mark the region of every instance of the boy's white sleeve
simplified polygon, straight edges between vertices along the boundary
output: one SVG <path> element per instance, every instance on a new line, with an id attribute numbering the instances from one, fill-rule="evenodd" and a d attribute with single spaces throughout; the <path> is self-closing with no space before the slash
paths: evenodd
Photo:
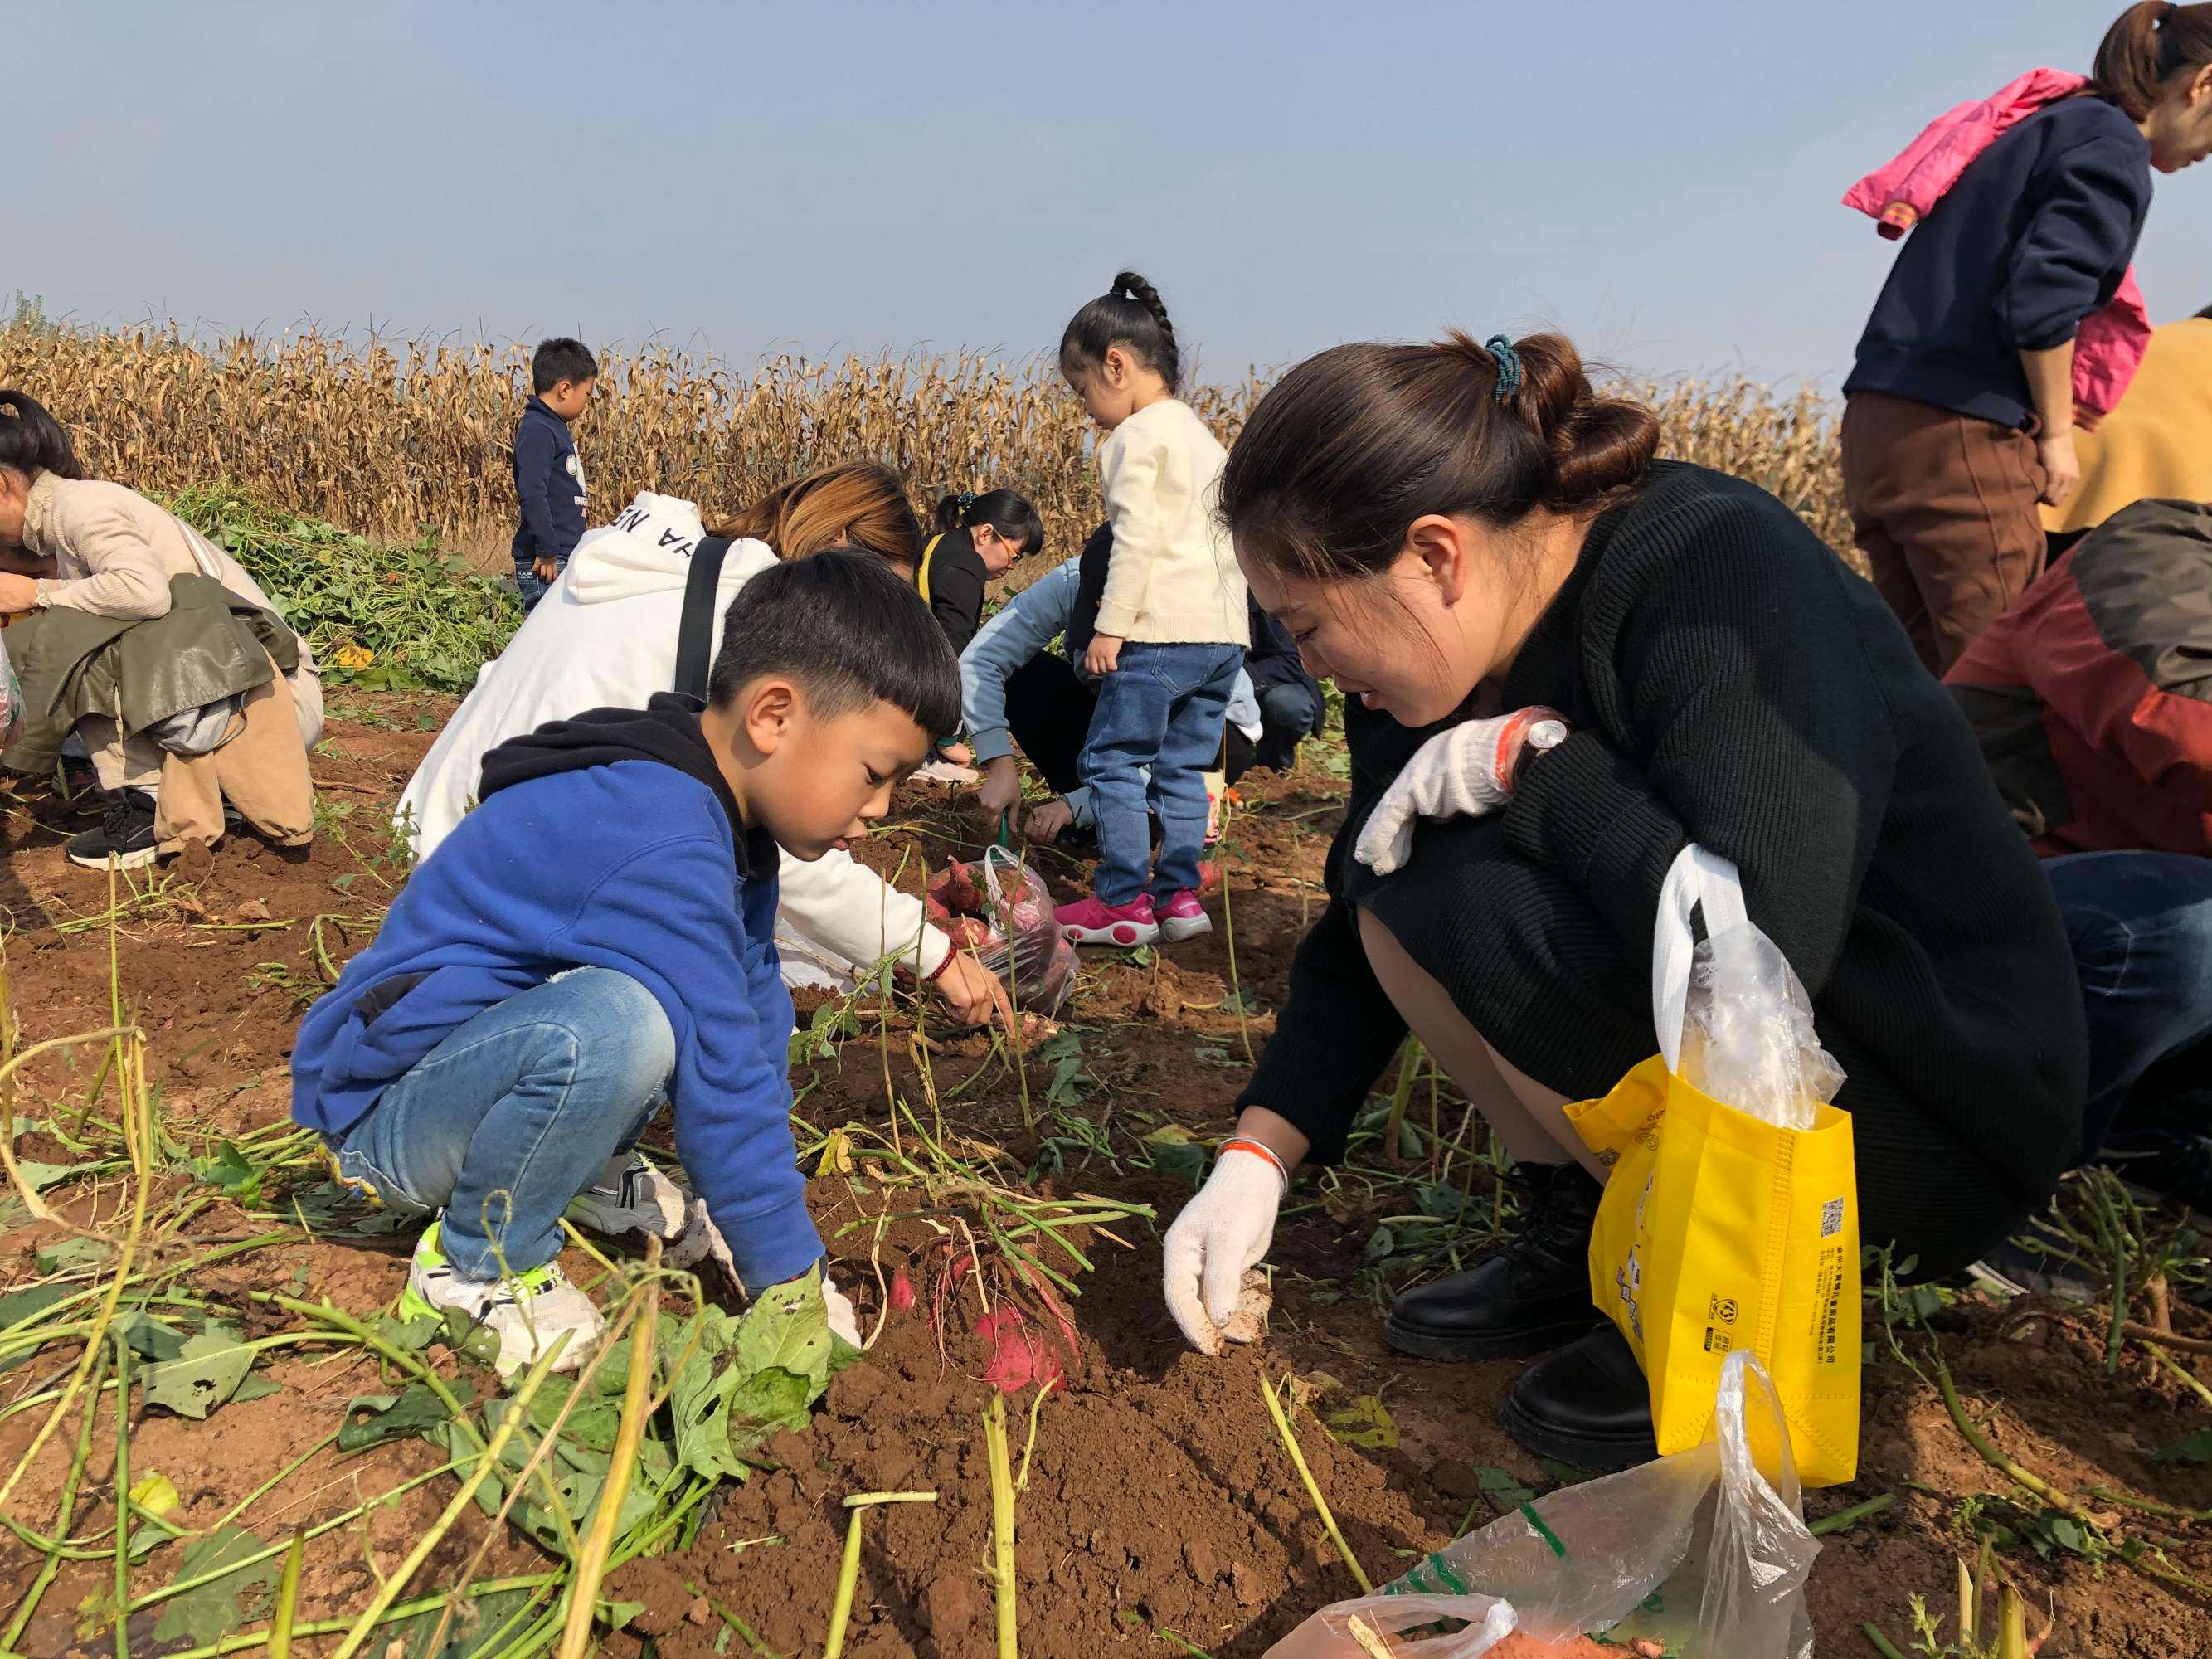
<path id="1" fill-rule="evenodd" d="M 928 925 L 922 901 L 902 893 L 845 852 L 834 849 L 818 860 L 805 861 L 780 852 L 778 895 L 780 916 L 799 933 L 864 969 L 890 957 L 925 978 L 940 967 L 951 947 L 948 935 Z"/>
<path id="2" fill-rule="evenodd" d="M 1169 460 L 1166 445 L 1150 434 L 1128 434 L 1125 429 L 1114 434 L 1102 457 L 1105 500 L 1114 538 L 1108 573 L 1095 622 L 1096 632 L 1126 638 L 1144 610 L 1155 562 L 1164 547 L 1165 535 L 1160 498 Z"/>

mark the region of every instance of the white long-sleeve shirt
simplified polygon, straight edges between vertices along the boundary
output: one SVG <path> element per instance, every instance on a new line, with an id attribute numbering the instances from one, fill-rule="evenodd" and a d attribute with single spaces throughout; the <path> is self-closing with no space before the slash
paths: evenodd
<path id="1" fill-rule="evenodd" d="M 1188 404 L 1170 398 L 1142 408 L 1115 428 L 1099 451 L 1099 463 L 1114 548 L 1096 623 L 1097 632 L 1144 642 L 1249 643 L 1245 583 L 1215 511 L 1227 452 Z"/>
<path id="2" fill-rule="evenodd" d="M 405 787 L 397 813 L 420 859 L 428 857 L 474 804 L 484 753 L 500 742 L 598 707 L 641 708 L 653 693 L 672 689 L 690 553 L 705 533 L 696 506 L 681 499 L 643 491 L 614 525 L 586 532 L 562 575 L 464 701 Z M 790 958 L 807 957 L 835 972 L 847 963 L 866 967 L 892 955 L 925 976 L 940 966 L 951 948 L 947 936 L 927 925 L 921 900 L 899 892 L 842 851 L 809 862 L 781 855 L 779 877 L 779 934 Z M 714 646 L 729 605 L 746 580 L 777 562 L 767 544 L 749 539 L 732 544 L 721 568 L 715 602 Z"/>

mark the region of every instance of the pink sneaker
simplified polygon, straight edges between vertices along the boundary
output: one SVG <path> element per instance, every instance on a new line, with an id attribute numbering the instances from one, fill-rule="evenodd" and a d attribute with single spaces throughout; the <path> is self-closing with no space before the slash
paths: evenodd
<path id="1" fill-rule="evenodd" d="M 1094 896 L 1056 908 L 1054 916 L 1064 936 L 1079 945 L 1097 945 L 1127 948 L 1155 943 L 1160 935 L 1151 896 L 1146 893 L 1127 905 L 1107 905 Z"/>
<path id="2" fill-rule="evenodd" d="M 1160 937 L 1167 942 L 1177 942 L 1202 935 L 1211 931 L 1211 918 L 1202 906 L 1195 891 L 1186 890 L 1178 893 L 1163 907 L 1156 910 Z"/>

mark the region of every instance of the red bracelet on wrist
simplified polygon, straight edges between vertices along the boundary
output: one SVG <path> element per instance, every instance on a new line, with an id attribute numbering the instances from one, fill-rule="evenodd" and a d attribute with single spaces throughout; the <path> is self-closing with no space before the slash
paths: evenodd
<path id="1" fill-rule="evenodd" d="M 937 968 L 922 976 L 921 982 L 925 984 L 934 982 L 945 974 L 957 954 L 959 946 L 951 944 Z"/>
<path id="2" fill-rule="evenodd" d="M 1222 1143 L 1217 1156 L 1224 1156 L 1233 1151 L 1243 1151 L 1260 1157 L 1273 1167 L 1286 1191 L 1290 1184 L 1290 1174 L 1284 1162 L 1279 1155 L 1261 1143 L 1249 1138 L 1234 1137 Z"/>

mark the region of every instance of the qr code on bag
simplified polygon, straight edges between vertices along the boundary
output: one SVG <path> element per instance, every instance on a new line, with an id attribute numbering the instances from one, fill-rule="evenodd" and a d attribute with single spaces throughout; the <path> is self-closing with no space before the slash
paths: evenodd
<path id="1" fill-rule="evenodd" d="M 1826 1239 L 1834 1236 L 1841 1231 L 1844 1220 L 1844 1200 L 1840 1197 L 1825 1202 L 1822 1206 L 1820 1238 Z"/>

